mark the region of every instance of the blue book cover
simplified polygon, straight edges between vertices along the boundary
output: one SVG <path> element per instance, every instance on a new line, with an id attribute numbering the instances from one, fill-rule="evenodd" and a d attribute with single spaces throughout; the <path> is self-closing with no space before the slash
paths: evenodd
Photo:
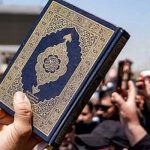
<path id="1" fill-rule="evenodd" d="M 33 111 L 33 132 L 39 136 L 51 145 L 58 146 L 67 131 L 68 127 L 72 124 L 80 113 L 90 97 L 113 63 L 119 53 L 129 38 L 129 34 L 124 30 L 110 23 L 72 5 L 64 1 L 58 0 L 50 0 L 47 4 L 35 23 L 30 32 L 21 45 L 11 64 L 9 66 L 3 77 L 0 87 L 0 106 L 7 111 L 10 115 L 14 115 L 12 103 L 13 95 L 18 91 L 22 91 L 26 93 L 32 105 Z"/>

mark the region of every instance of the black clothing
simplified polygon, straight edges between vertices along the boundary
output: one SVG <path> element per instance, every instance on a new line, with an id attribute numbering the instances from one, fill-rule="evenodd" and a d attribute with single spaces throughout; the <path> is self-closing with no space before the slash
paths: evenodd
<path id="1" fill-rule="evenodd" d="M 150 136 L 148 135 L 145 136 L 145 137 L 138 142 L 135 146 L 130 149 L 132 150 L 150 150 Z"/>
<path id="2" fill-rule="evenodd" d="M 85 122 L 81 121 L 80 122 L 75 124 L 75 132 L 77 135 L 82 134 L 87 134 L 92 132 L 98 124 L 97 122 L 83 123 Z"/>
<path id="3" fill-rule="evenodd" d="M 85 145 L 85 147 L 89 147 L 89 149 L 88 150 L 91 148 L 92 150 L 100 148 L 107 147 L 111 145 L 114 145 L 123 149 L 123 148 L 127 148 L 129 147 L 129 143 L 127 137 L 125 135 L 124 129 L 120 122 L 118 121 L 110 120 L 106 120 L 108 121 L 104 121 L 97 126 L 91 133 L 87 134 L 85 134 L 77 135 L 76 139 L 75 139 L 77 144 L 81 145 Z M 116 150 L 120 150 L 119 148 Z"/>

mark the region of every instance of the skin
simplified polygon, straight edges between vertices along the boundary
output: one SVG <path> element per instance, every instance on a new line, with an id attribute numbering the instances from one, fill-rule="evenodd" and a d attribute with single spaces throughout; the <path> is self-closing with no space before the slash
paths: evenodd
<path id="1" fill-rule="evenodd" d="M 141 89 L 146 97 L 150 97 L 150 78 L 141 76 L 140 75 L 137 79 L 136 84 L 137 89 L 139 87 L 141 87 Z"/>
<path id="2" fill-rule="evenodd" d="M 36 136 L 32 134 L 32 112 L 31 105 L 28 98 L 27 98 L 25 94 L 21 92 L 17 92 L 14 96 L 14 100 L 13 102 L 15 114 L 14 113 L 14 118 L 13 118 L 8 115 L 2 110 L 0 110 L 0 140 L 1 138 L 0 145 L 1 149 L 6 150 L 32 150 L 34 146 L 40 142 L 42 141 L 36 137 Z"/>
<path id="3" fill-rule="evenodd" d="M 75 127 L 73 126 L 71 131 L 66 134 L 63 141 L 62 142 L 62 143 L 59 148 L 59 150 L 73 150 L 73 145 L 75 138 Z"/>
<path id="4" fill-rule="evenodd" d="M 150 80 L 149 79 L 145 79 L 145 86 L 146 96 L 149 97 L 150 97 Z"/>
<path id="5" fill-rule="evenodd" d="M 139 93 L 136 97 L 136 103 L 137 103 L 140 110 L 143 110 L 144 109 L 145 97 L 143 95 L 139 95 Z"/>
<path id="6" fill-rule="evenodd" d="M 107 111 L 103 111 L 102 116 L 108 118 L 114 115 L 116 111 L 115 105 L 112 103 L 111 98 L 110 96 L 108 96 L 104 97 L 101 101 L 101 104 L 105 106 L 110 106 L 110 109 L 109 107 Z"/>
<path id="7" fill-rule="evenodd" d="M 129 86 L 128 97 L 126 101 L 124 100 L 122 96 L 117 93 L 113 93 L 112 96 L 112 101 L 115 102 L 118 107 L 120 111 L 120 114 L 121 120 L 125 128 L 126 134 L 128 138 L 131 145 L 132 146 L 133 146 L 139 142 L 147 133 L 146 132 L 140 124 L 137 113 L 136 100 L 136 90 L 134 85 L 132 81 L 129 81 L 128 86 Z"/>
<path id="8" fill-rule="evenodd" d="M 79 116 L 77 120 L 77 122 L 83 121 L 83 122 L 87 123 L 91 122 L 93 115 L 92 111 L 91 113 L 88 106 L 89 105 L 86 105 Z"/>

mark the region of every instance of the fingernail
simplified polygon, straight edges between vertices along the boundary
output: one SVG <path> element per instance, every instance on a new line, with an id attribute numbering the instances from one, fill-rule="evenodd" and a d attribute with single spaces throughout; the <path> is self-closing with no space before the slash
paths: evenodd
<path id="1" fill-rule="evenodd" d="M 17 92 L 16 94 L 15 92 L 14 98 L 14 102 L 19 103 L 25 101 L 26 96 L 25 95 L 25 94 L 21 92 Z"/>

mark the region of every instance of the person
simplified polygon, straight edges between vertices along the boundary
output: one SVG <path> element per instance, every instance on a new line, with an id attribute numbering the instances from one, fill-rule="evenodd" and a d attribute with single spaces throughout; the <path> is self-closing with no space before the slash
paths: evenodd
<path id="1" fill-rule="evenodd" d="M 92 121 L 93 115 L 93 106 L 91 102 L 88 102 L 85 106 L 81 113 L 78 117 L 76 122 L 78 122 L 82 121 L 86 123 L 88 123 Z"/>
<path id="2" fill-rule="evenodd" d="M 28 98 L 27 98 L 25 94 L 21 92 L 17 92 L 14 96 L 14 100 L 13 102 L 15 115 L 14 113 L 14 119 L 8 115 L 1 109 L 0 110 L 0 140 L 1 138 L 0 145 L 0 149 L 5 150 L 31 150 L 35 147 L 34 146 L 41 142 L 43 141 L 37 137 L 33 134 L 32 133 L 32 112 L 31 105 Z"/>
<path id="3" fill-rule="evenodd" d="M 92 102 L 93 108 L 93 112 L 94 114 L 92 120 L 94 122 L 100 123 L 101 122 L 100 118 L 102 113 L 102 111 L 98 110 L 97 109 L 98 104 L 99 106 L 100 101 L 99 94 L 100 96 L 100 91 L 98 90 L 96 90 L 93 94 L 90 99 L 91 104 Z"/>
<path id="4" fill-rule="evenodd" d="M 133 82 L 131 81 L 129 81 L 128 84 L 129 88 L 128 93 L 128 97 L 126 101 L 124 100 L 122 96 L 117 93 L 113 93 L 112 96 L 112 101 L 116 103 L 116 104 L 120 110 L 120 114 L 121 120 L 124 126 L 126 134 L 130 143 L 131 147 L 132 150 L 146 150 L 150 149 L 150 137 L 145 130 L 140 124 L 140 122 L 137 114 L 136 99 L 136 90 Z"/>
<path id="5" fill-rule="evenodd" d="M 95 117 L 96 115 L 99 119 L 99 123 L 100 123 L 106 120 L 114 120 L 118 121 L 119 119 L 118 111 L 117 107 L 113 104 L 111 100 L 111 94 L 113 93 L 108 90 L 101 90 L 100 93 L 99 97 L 99 101 L 94 105 L 94 107 L 96 110 Z"/>
<path id="6" fill-rule="evenodd" d="M 138 79 L 137 77 L 135 84 L 137 89 L 137 102 L 139 110 L 139 115 L 141 124 L 148 133 L 150 133 L 150 127 L 149 129 L 150 123 L 150 75 L 150 71 L 144 71 L 142 72 L 141 73 L 139 77 L 138 75 Z"/>
<path id="7" fill-rule="evenodd" d="M 77 119 L 77 120 L 75 124 L 75 133 L 78 134 L 84 134 L 89 133 L 96 127 L 98 123 L 92 120 L 92 119 L 94 115 L 93 108 L 93 104 L 89 101 L 86 105 Z"/>
<path id="8" fill-rule="evenodd" d="M 123 148 L 127 148 L 129 147 L 129 143 L 127 138 L 125 135 L 124 129 L 120 122 L 119 121 L 111 120 L 108 120 L 104 121 L 97 126 L 96 127 L 91 133 L 78 135 L 76 136 L 75 140 L 78 145 L 80 145 L 84 146 L 86 150 L 104 150 L 102 149 L 109 150 L 122 150 Z"/>
<path id="9" fill-rule="evenodd" d="M 73 125 L 70 129 L 70 131 L 69 129 L 63 140 L 61 144 L 58 149 L 61 150 L 78 150 L 78 148 L 75 143 L 75 126 Z"/>
<path id="10" fill-rule="evenodd" d="M 6 114 L 3 110 L 0 110 L 0 138 L 1 140 L 0 145 L 1 149 L 6 150 L 32 150 L 33 147 L 40 142 L 42 141 L 36 137 L 36 136 L 32 134 L 32 128 L 31 124 L 32 120 L 32 112 L 31 105 L 27 97 L 21 92 L 17 92 L 14 97 L 14 108 L 15 114 L 13 119 Z M 122 96 L 117 93 L 113 93 L 112 98 L 113 96 L 113 102 L 115 102 L 120 110 L 120 114 L 121 120 L 125 128 L 126 133 L 133 150 L 145 150 L 150 149 L 150 137 L 144 129 L 140 124 L 137 113 L 136 108 L 136 101 L 135 103 L 136 91 L 134 85 L 132 81 L 128 82 L 129 88 L 128 97 L 126 101 L 122 98 Z"/>
<path id="11" fill-rule="evenodd" d="M 110 93 L 109 95 L 106 91 L 106 93 L 101 99 L 100 103 L 99 108 L 103 113 L 102 114 L 102 119 L 101 117 L 102 121 L 107 120 L 119 120 L 118 111 L 115 105 L 112 103 Z"/>

